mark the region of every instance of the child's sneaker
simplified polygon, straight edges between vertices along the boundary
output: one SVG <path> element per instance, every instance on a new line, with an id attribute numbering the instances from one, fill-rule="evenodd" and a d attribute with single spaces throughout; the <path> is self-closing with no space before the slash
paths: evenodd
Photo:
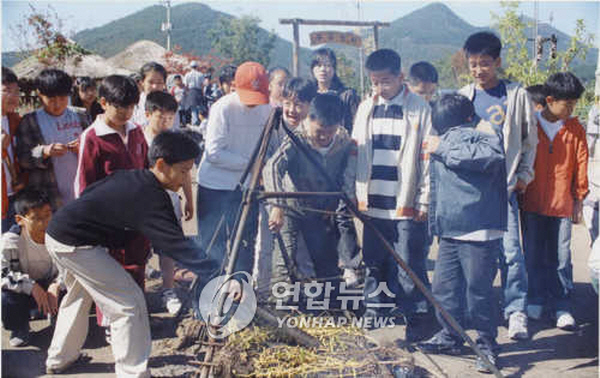
<path id="1" fill-rule="evenodd" d="M 181 310 L 182 304 L 180 300 L 177 295 L 173 289 L 167 289 L 163 291 L 162 296 L 163 305 L 165 306 L 167 310 L 170 314 L 175 315 Z"/>
<path id="2" fill-rule="evenodd" d="M 29 343 L 30 337 L 30 332 L 28 328 L 25 329 L 12 331 L 11 336 L 9 341 L 9 345 L 12 347 L 21 347 L 25 346 Z"/>
<path id="3" fill-rule="evenodd" d="M 459 355 L 462 353 L 462 344 L 457 340 L 450 336 L 443 329 L 429 339 L 423 342 L 418 343 L 417 346 L 419 349 L 425 353 L 432 354 L 436 354 Z"/>
<path id="4" fill-rule="evenodd" d="M 491 374 L 493 372 L 490 368 L 481 357 L 477 357 L 476 366 L 476 370 L 479 372 L 487 374 Z M 494 353 L 490 351 L 486 350 L 482 350 L 483 354 L 487 357 L 489 363 L 495 367 L 497 367 L 496 362 L 496 357 Z"/>
<path id="5" fill-rule="evenodd" d="M 357 286 L 359 282 L 359 277 L 356 270 L 354 269 L 344 269 L 343 276 L 343 278 L 346 284 L 347 289 L 348 288 Z"/>
<path id="6" fill-rule="evenodd" d="M 522 340 L 528 338 L 527 317 L 522 311 L 517 311 L 512 313 L 509 317 L 508 324 L 508 335 L 510 339 L 517 340 Z"/>
<path id="7" fill-rule="evenodd" d="M 149 264 L 147 264 L 145 270 L 145 275 L 147 279 L 157 279 L 161 277 L 161 273 L 160 271 L 155 269 Z"/>
<path id="8" fill-rule="evenodd" d="M 556 324 L 557 328 L 569 331 L 574 331 L 576 328 L 576 324 L 575 320 L 572 315 L 568 312 L 564 311 L 558 311 L 556 314 L 557 319 Z"/>

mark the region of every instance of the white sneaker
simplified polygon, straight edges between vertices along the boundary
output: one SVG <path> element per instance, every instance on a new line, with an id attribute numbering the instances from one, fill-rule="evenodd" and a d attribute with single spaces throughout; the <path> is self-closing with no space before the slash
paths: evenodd
<path id="1" fill-rule="evenodd" d="M 527 313 L 528 317 L 534 320 L 540 320 L 542 316 L 543 312 L 543 306 L 541 305 L 528 305 L 527 308 Z"/>
<path id="2" fill-rule="evenodd" d="M 509 317 L 508 325 L 508 335 L 510 339 L 517 340 L 523 340 L 528 338 L 527 320 L 527 316 L 523 312 L 517 311 L 512 313 Z"/>
<path id="3" fill-rule="evenodd" d="M 155 269 L 149 264 L 147 264 L 145 270 L 145 277 L 148 279 L 157 279 L 161 277 L 161 273 L 160 271 Z"/>
<path id="4" fill-rule="evenodd" d="M 344 269 L 343 276 L 343 278 L 346 284 L 346 287 L 353 287 L 357 285 L 359 281 L 359 278 L 356 270 L 354 269 Z"/>
<path id="5" fill-rule="evenodd" d="M 173 289 L 167 289 L 163 291 L 162 296 L 163 305 L 165 306 L 167 310 L 170 314 L 175 315 L 181 310 L 182 304 L 180 300 L 177 295 Z"/>
<path id="6" fill-rule="evenodd" d="M 564 311 L 558 311 L 556 314 L 557 318 L 556 327 L 560 329 L 571 331 L 575 330 L 576 326 L 576 324 L 575 320 L 572 315 L 568 312 Z"/>

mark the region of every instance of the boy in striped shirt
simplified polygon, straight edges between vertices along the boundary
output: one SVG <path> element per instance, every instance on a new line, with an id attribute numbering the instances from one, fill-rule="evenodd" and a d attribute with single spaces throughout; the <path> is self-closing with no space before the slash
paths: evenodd
<path id="1" fill-rule="evenodd" d="M 372 218 L 374 225 L 394 247 L 396 252 L 423 281 L 427 282 L 423 255 L 427 244 L 427 230 L 426 225 L 429 190 L 428 177 L 428 160 L 421 148 L 425 136 L 429 134 L 431 126 L 430 106 L 420 97 L 407 89 L 401 70 L 401 58 L 394 50 L 382 49 L 374 52 L 367 58 L 366 64 L 373 88 L 373 95 L 362 102 L 358 109 L 353 130 L 353 138 L 358 142 L 358 156 L 356 190 L 359 209 Z M 367 272 L 365 286 L 366 317 L 384 316 L 384 311 L 398 307 L 412 325 L 416 314 L 427 312 L 427 303 L 408 275 L 401 269 L 383 247 L 372 231 L 365 227 L 363 242 L 363 253 Z M 382 290 L 384 283 L 389 291 Z"/>

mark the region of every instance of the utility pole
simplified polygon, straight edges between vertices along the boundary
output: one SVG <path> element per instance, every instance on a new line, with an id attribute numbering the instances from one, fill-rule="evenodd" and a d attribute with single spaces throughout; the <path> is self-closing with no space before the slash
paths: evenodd
<path id="1" fill-rule="evenodd" d="M 365 89 L 364 88 L 364 61 L 363 63 L 364 57 L 364 44 L 361 44 L 361 45 L 359 49 L 359 65 L 360 87 L 360 97 L 364 96 Z M 357 0 L 357 8 L 358 22 L 362 21 L 360 2 L 360 0 Z"/>
<path id="2" fill-rule="evenodd" d="M 170 13 L 171 4 L 171 0 L 164 0 L 164 5 L 166 8 L 166 22 L 162 23 L 161 27 L 161 31 L 166 32 L 167 34 L 167 48 L 166 46 L 167 51 L 171 51 L 171 33 L 172 27 Z"/>

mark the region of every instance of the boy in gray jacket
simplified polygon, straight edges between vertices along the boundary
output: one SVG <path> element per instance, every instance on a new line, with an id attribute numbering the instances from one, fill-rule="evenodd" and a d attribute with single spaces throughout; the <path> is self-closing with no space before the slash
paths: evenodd
<path id="1" fill-rule="evenodd" d="M 355 199 L 356 145 L 341 125 L 343 104 L 335 94 L 319 94 L 311 102 L 308 117 L 294 133 L 302 147 L 298 147 L 291 139 L 287 138 L 267 164 L 263 174 L 266 191 L 283 192 L 337 192 L 344 191 L 351 199 Z M 291 261 L 295 261 L 298 239 L 300 235 L 304 238 L 316 271 L 316 276 L 320 278 L 339 276 L 335 234 L 329 218 L 323 211 L 336 211 L 339 199 L 332 197 L 313 198 L 307 199 L 275 199 L 269 218 L 269 227 L 274 232 L 280 232 L 285 245 L 284 252 L 290 255 Z M 316 168 L 306 156 L 304 151 L 312 156 L 312 160 L 320 163 L 335 186 L 331 187 L 323 175 L 321 170 Z"/>

